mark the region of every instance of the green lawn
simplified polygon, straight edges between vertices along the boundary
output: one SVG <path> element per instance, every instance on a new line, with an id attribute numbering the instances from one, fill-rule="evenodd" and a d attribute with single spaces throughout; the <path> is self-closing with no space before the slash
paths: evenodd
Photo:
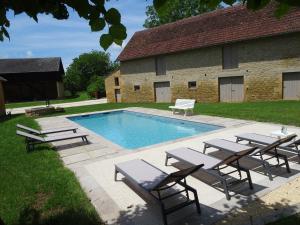
<path id="1" fill-rule="evenodd" d="M 0 141 L 0 216 L 6 225 L 42 225 L 46 224 L 57 225 L 75 224 L 80 225 L 92 225 L 101 224 L 100 220 L 95 210 L 82 190 L 73 173 L 64 167 L 57 153 L 51 149 L 48 145 L 41 146 L 35 151 L 27 153 L 25 148 L 24 139 L 15 135 L 16 130 L 15 127 L 16 123 L 21 123 L 30 126 L 37 127 L 36 123 L 33 119 L 22 116 L 15 116 L 9 120 L 0 122 L 0 132 L 1 136 Z"/>
<path id="2" fill-rule="evenodd" d="M 51 100 L 50 103 L 53 104 L 63 103 L 74 102 L 80 101 L 89 100 L 90 98 L 87 94 L 86 92 L 81 92 L 76 96 L 67 98 L 56 100 Z M 9 103 L 6 104 L 6 108 L 12 108 L 27 107 L 32 106 L 45 105 L 45 101 L 33 101 L 29 102 L 25 102 Z"/>
<path id="3" fill-rule="evenodd" d="M 232 103 L 200 103 L 196 104 L 194 112 L 196 114 L 200 114 L 243 119 L 277 123 L 283 124 L 290 125 L 300 126 L 300 101 L 275 101 L 273 102 Z M 171 104 L 159 103 L 110 103 L 108 104 L 94 105 L 77 107 L 67 108 L 64 114 L 71 114 L 89 112 L 104 110 L 115 109 L 127 107 L 140 107 L 153 108 L 165 110 L 169 110 L 168 107 Z M 54 115 L 60 115 L 60 113 Z"/>

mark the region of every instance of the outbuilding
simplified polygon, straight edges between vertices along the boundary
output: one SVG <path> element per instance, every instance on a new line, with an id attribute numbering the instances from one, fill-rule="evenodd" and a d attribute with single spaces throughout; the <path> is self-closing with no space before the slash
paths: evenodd
<path id="1" fill-rule="evenodd" d="M 63 78 L 64 74 L 64 70 L 61 58 L 57 57 L 51 58 L 38 58 L 16 59 L 0 59 L 0 75 L 7 81 L 3 85 L 4 93 L 6 102 L 27 101 L 36 100 L 40 100 L 53 99 L 60 98 L 64 96 Z"/>
<path id="2" fill-rule="evenodd" d="M 157 27 L 136 32 L 122 51 L 118 58 L 120 62 L 120 78 L 122 98 L 122 102 L 173 102 L 179 98 L 190 98 L 195 99 L 199 102 L 232 102 L 274 100 L 300 100 L 300 10 L 296 8 L 291 8 L 286 15 L 279 19 L 275 17 L 276 4 L 272 3 L 260 10 L 256 11 L 248 10 L 244 5 L 237 5 L 177 21 Z"/>

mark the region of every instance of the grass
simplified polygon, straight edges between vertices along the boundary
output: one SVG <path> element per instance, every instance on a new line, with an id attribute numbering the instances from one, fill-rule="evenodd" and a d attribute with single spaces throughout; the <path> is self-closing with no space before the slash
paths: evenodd
<path id="1" fill-rule="evenodd" d="M 299 213 L 285 218 L 283 218 L 275 222 L 267 224 L 270 225 L 293 225 L 300 224 L 300 215 Z"/>
<path id="2" fill-rule="evenodd" d="M 290 125 L 300 126 L 300 101 L 276 101 L 272 102 L 267 102 L 223 103 L 200 103 L 196 104 L 194 111 L 195 114 L 201 114 L 208 115 L 242 119 L 276 123 Z M 109 104 L 104 104 L 85 106 L 66 108 L 64 113 L 53 114 L 55 115 L 80 113 L 97 111 L 114 109 L 118 109 L 126 107 L 138 107 L 153 108 L 165 110 L 169 110 L 168 107 L 171 104 L 163 103 L 107 103 Z"/>
<path id="3" fill-rule="evenodd" d="M 99 217 L 80 186 L 73 173 L 64 167 L 57 153 L 51 149 L 48 145 L 44 145 L 37 148 L 37 150 L 30 153 L 26 152 L 23 138 L 16 136 L 15 131 L 15 126 L 18 122 L 33 127 L 37 127 L 36 123 L 33 119 L 22 116 L 13 116 L 11 119 L 0 122 L 0 135 L 1 133 L 0 145 L 0 216 L 6 225 L 22 225 L 20 224 L 40 225 L 49 224 L 54 225 L 73 224 L 92 225 L 101 224 Z"/>
<path id="4" fill-rule="evenodd" d="M 79 95 L 73 97 L 61 99 L 51 100 L 50 103 L 53 104 L 66 103 L 71 102 L 75 102 L 80 101 L 89 100 L 90 98 L 86 92 L 81 92 L 77 94 Z M 32 106 L 45 105 L 45 101 L 32 101 L 30 102 L 26 102 L 8 103 L 6 104 L 6 108 L 12 109 L 13 108 L 27 107 Z"/>

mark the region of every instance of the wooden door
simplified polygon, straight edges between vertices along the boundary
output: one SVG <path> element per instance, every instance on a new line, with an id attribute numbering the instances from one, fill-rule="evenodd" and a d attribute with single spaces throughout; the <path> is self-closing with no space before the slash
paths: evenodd
<path id="1" fill-rule="evenodd" d="M 170 82 L 157 82 L 155 83 L 154 84 L 155 92 L 156 102 L 171 102 L 171 97 Z"/>
<path id="2" fill-rule="evenodd" d="M 283 99 L 288 100 L 299 100 L 300 98 L 300 72 L 295 72 L 291 73 L 284 73 L 283 76 Z"/>
<path id="3" fill-rule="evenodd" d="M 117 102 L 121 102 L 121 94 L 120 89 L 115 89 L 115 101 Z"/>
<path id="4" fill-rule="evenodd" d="M 220 101 L 223 102 L 240 102 L 244 100 L 244 92 L 243 77 L 226 77 L 222 78 L 219 78 L 219 83 L 220 97 Z"/>

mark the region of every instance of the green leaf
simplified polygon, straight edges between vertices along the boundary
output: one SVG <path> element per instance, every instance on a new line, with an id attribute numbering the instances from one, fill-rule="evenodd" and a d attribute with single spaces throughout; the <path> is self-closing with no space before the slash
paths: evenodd
<path id="1" fill-rule="evenodd" d="M 116 25 L 112 25 L 109 29 L 109 34 L 111 34 L 114 39 L 117 39 L 122 40 L 126 39 L 127 36 L 126 29 L 123 24 L 120 24 Z"/>
<path id="2" fill-rule="evenodd" d="M 221 1 L 222 0 L 210 0 L 207 2 L 207 6 L 210 8 L 216 8 L 220 5 Z"/>
<path id="3" fill-rule="evenodd" d="M 0 41 L 3 42 L 4 40 L 3 33 L 4 32 L 0 31 Z"/>
<path id="4" fill-rule="evenodd" d="M 2 27 L 2 31 L 5 36 L 10 40 L 10 37 L 8 32 L 6 28 Z"/>
<path id="5" fill-rule="evenodd" d="M 155 11 L 159 11 L 168 1 L 169 0 L 153 0 L 153 4 L 155 9 L 157 10 Z"/>
<path id="6" fill-rule="evenodd" d="M 109 9 L 105 14 L 105 19 L 108 23 L 113 24 L 120 24 L 121 20 L 121 16 L 117 9 L 113 8 Z"/>
<path id="7" fill-rule="evenodd" d="M 290 7 L 290 6 L 284 3 L 280 3 L 282 4 L 279 4 L 275 12 L 275 16 L 278 18 L 280 18 L 284 16 L 289 11 Z"/>
<path id="8" fill-rule="evenodd" d="M 110 47 L 113 42 L 113 37 L 109 34 L 103 34 L 100 38 L 100 44 L 103 49 L 106 50 Z"/>
<path id="9" fill-rule="evenodd" d="M 248 9 L 257 10 L 262 8 L 266 6 L 270 1 L 271 0 L 247 0 L 247 7 Z"/>
<path id="10" fill-rule="evenodd" d="M 236 0 L 223 0 L 224 3 L 228 5 L 231 5 L 232 6 L 234 2 L 235 4 Z"/>
<path id="11" fill-rule="evenodd" d="M 90 19 L 89 25 L 90 25 L 92 31 L 94 32 L 103 30 L 105 26 L 105 20 L 102 18 L 99 18 L 95 19 Z"/>
<path id="12" fill-rule="evenodd" d="M 122 46 L 123 40 L 115 39 L 114 38 L 114 43 L 115 43 L 120 46 Z"/>

